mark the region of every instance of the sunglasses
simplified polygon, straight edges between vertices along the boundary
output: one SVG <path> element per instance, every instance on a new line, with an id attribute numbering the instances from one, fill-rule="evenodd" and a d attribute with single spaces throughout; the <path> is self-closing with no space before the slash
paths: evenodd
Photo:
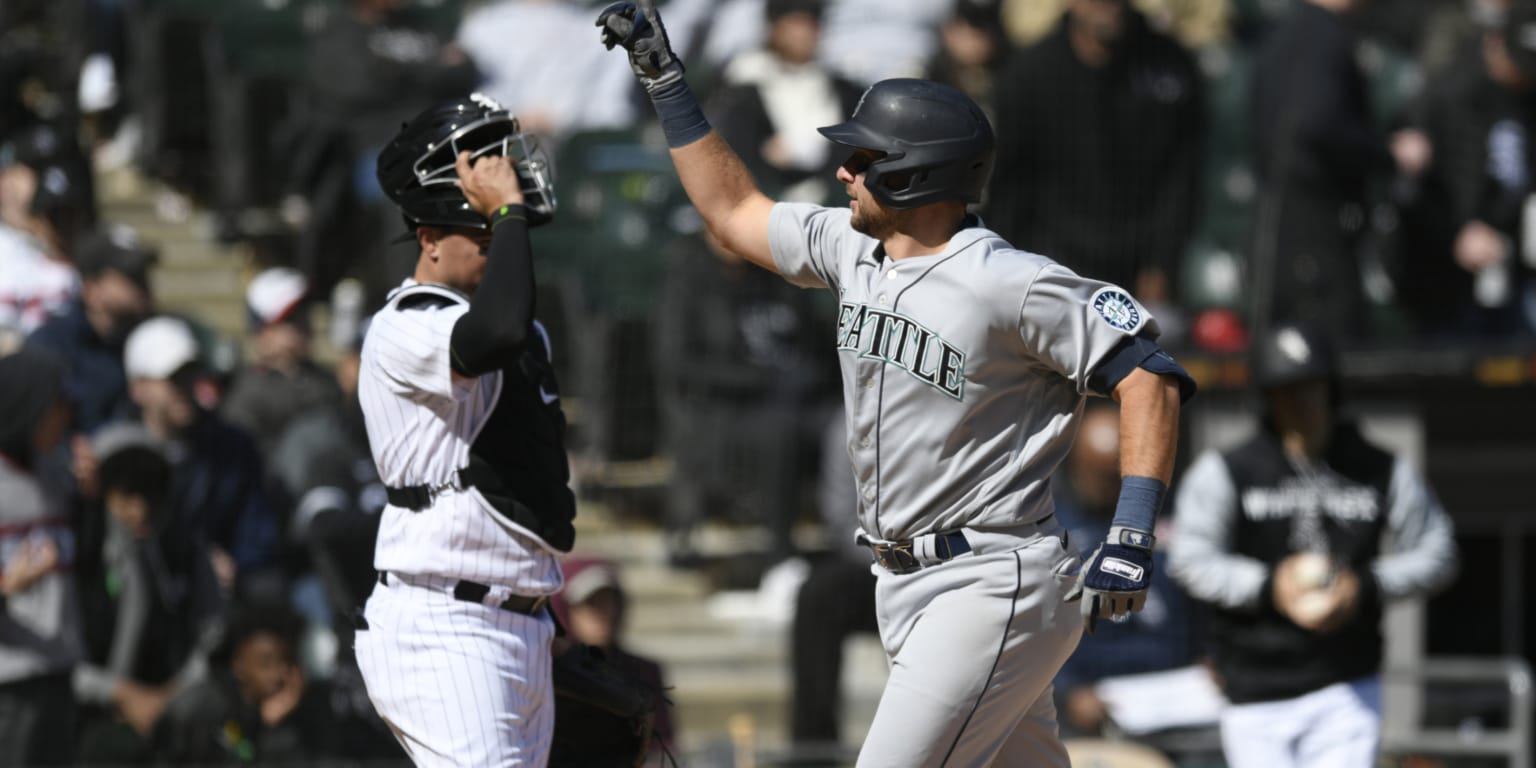
<path id="1" fill-rule="evenodd" d="M 886 157 L 886 153 L 867 149 L 859 149 L 854 151 L 842 165 L 849 173 L 855 176 L 865 173 L 873 163 Z"/>

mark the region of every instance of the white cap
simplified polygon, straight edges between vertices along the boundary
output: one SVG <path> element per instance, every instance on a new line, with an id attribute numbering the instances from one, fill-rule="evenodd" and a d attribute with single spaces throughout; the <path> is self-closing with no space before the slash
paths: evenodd
<path id="1" fill-rule="evenodd" d="M 175 317 L 159 316 L 144 321 L 135 328 L 126 341 L 124 357 L 125 371 L 129 379 L 166 379 L 186 365 L 198 359 L 199 355 L 197 342 L 189 325 L 184 321 Z"/>
<path id="2" fill-rule="evenodd" d="M 261 272 L 253 278 L 246 291 L 246 302 L 254 326 L 261 326 L 290 320 L 308 291 L 307 280 L 301 271 L 286 267 L 272 267 Z"/>

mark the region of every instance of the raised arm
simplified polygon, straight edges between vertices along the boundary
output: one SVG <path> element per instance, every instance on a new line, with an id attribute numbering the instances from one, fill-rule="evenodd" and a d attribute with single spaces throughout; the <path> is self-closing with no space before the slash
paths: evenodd
<path id="1" fill-rule="evenodd" d="M 660 119 L 676 167 L 688 197 L 700 213 L 710 233 L 730 251 L 766 269 L 778 272 L 769 247 L 768 224 L 773 202 L 759 190 L 746 167 L 709 124 L 683 76 L 684 67 L 670 47 L 662 21 L 652 3 L 617 2 L 604 9 L 597 20 L 603 42 L 609 49 L 619 45 L 628 52 L 632 68 L 649 95 Z"/>

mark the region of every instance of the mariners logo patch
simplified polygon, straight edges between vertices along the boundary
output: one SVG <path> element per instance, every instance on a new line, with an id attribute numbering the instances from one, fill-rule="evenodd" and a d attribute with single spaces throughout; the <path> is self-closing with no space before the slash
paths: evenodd
<path id="1" fill-rule="evenodd" d="M 1117 288 L 1107 287 L 1101 289 L 1094 294 L 1091 300 L 1092 307 L 1110 326 L 1126 332 L 1133 333 L 1139 329 L 1145 319 L 1141 311 L 1130 296 Z"/>

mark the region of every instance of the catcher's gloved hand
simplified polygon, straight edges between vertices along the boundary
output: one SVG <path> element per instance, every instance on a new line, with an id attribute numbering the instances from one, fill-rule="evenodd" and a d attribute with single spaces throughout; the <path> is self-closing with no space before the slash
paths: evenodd
<path id="1" fill-rule="evenodd" d="M 652 92 L 683 77 L 685 67 L 671 48 L 664 26 L 653 2 L 645 1 L 638 5 L 633 2 L 615 2 L 601 12 L 595 24 L 601 28 L 601 40 L 608 49 L 621 45 L 628 53 L 633 71 L 647 90 Z"/>
<path id="2" fill-rule="evenodd" d="M 568 766 L 641 766 L 650 754 L 656 703 L 660 693 L 613 664 L 599 648 L 574 643 L 568 651 L 554 659 L 552 673 L 556 696 L 555 730 L 550 764 Z"/>
<path id="3" fill-rule="evenodd" d="M 1076 582 L 1065 598 L 1069 601 L 1080 601 L 1086 629 L 1091 635 L 1099 617 L 1122 620 L 1143 608 L 1153 572 L 1152 549 L 1155 539 L 1150 533 L 1117 526 L 1111 528 L 1107 541 L 1098 548 L 1083 567 Z"/>

